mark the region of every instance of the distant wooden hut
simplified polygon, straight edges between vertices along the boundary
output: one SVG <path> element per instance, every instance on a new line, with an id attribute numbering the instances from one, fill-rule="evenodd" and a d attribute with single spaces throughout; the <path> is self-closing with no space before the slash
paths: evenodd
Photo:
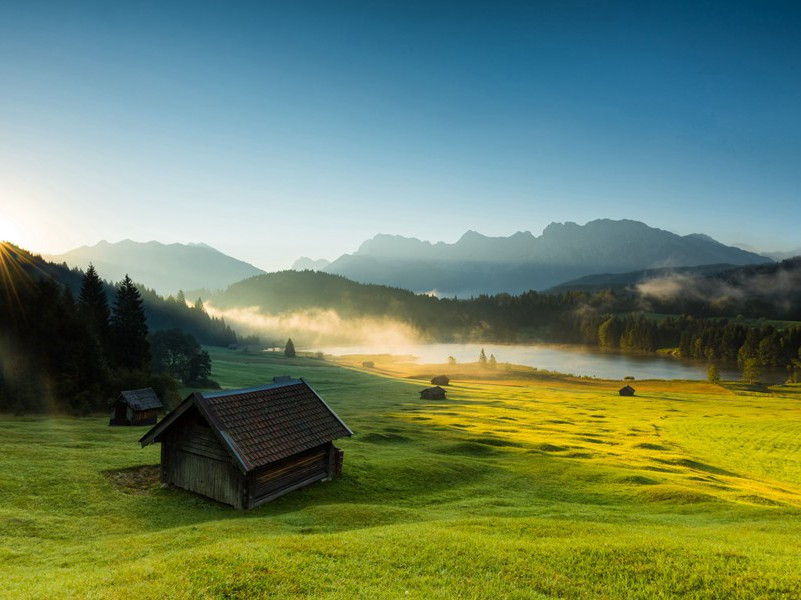
<path id="1" fill-rule="evenodd" d="M 362 363 L 362 367 L 369 368 L 373 368 L 375 365 L 373 361 L 365 361 L 363 362 Z"/>
<path id="2" fill-rule="evenodd" d="M 152 425 L 156 423 L 158 413 L 163 407 L 161 402 L 152 387 L 134 390 L 121 391 L 111 409 L 109 425 L 114 426 L 129 426 Z"/>
<path id="3" fill-rule="evenodd" d="M 143 447 L 153 443 L 161 443 L 161 481 L 208 497 L 239 509 L 256 507 L 294 490 L 318 481 L 332 479 L 341 473 L 343 454 L 332 442 L 353 433 L 311 387 L 301 379 L 276 378 L 274 383 L 258 387 L 209 393 L 194 392 L 139 440 Z"/>
<path id="4" fill-rule="evenodd" d="M 427 388 L 419 392 L 421 399 L 438 400 L 446 398 L 446 392 L 442 387 L 436 386 L 435 387 Z"/>
<path id="5" fill-rule="evenodd" d="M 635 389 L 629 385 L 625 386 L 619 390 L 619 394 L 622 396 L 634 396 L 635 394 Z"/>
<path id="6" fill-rule="evenodd" d="M 439 386 L 445 386 L 449 385 L 450 378 L 446 375 L 439 375 L 432 378 L 430 382 L 434 385 Z"/>

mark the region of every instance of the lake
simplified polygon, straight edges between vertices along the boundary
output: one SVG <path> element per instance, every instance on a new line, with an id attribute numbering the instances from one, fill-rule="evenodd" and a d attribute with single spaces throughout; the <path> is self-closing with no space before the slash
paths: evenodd
<path id="1" fill-rule="evenodd" d="M 708 364 L 681 360 L 669 356 L 647 355 L 630 355 L 614 352 L 603 352 L 582 346 L 541 344 L 531 345 L 467 344 L 439 343 L 407 345 L 384 348 L 372 346 L 332 346 L 311 349 L 338 356 L 353 354 L 387 354 L 416 357 L 413 362 L 421 364 L 445 364 L 451 355 L 458 363 L 477 362 L 480 351 L 484 348 L 487 358 L 493 353 L 498 363 L 506 362 L 533 367 L 538 369 L 575 375 L 618 380 L 630 375 L 638 379 L 673 379 L 706 380 Z M 735 369 L 720 367 L 721 377 L 728 380 L 740 379 L 740 372 Z"/>

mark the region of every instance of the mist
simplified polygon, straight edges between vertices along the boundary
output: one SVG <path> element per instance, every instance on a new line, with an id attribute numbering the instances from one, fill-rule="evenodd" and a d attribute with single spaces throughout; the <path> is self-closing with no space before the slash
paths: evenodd
<path id="1" fill-rule="evenodd" d="M 367 317 L 344 318 L 334 309 L 307 309 L 276 314 L 266 314 L 260 306 L 223 309 L 215 307 L 212 303 L 206 302 L 205 308 L 209 315 L 223 318 L 241 334 L 247 335 L 254 334 L 267 341 L 283 341 L 291 337 L 298 348 L 328 345 L 354 345 L 374 347 L 386 350 L 407 345 L 428 341 L 421 332 L 409 324 L 387 318 Z"/>
<path id="2" fill-rule="evenodd" d="M 782 315 L 786 318 L 798 318 L 801 311 L 801 269 L 795 268 L 795 262 L 786 261 L 776 268 L 768 270 L 741 270 L 710 277 L 702 277 L 676 273 L 642 282 L 635 286 L 644 310 L 652 310 L 655 304 L 677 302 L 691 302 L 702 303 L 714 309 L 733 311 L 740 313 L 753 312 L 757 309 L 761 314 L 765 314 L 767 308 L 774 314 Z"/>

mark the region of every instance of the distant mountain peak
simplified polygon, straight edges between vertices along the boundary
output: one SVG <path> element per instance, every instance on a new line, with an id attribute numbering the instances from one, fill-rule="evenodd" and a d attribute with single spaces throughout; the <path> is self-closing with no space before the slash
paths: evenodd
<path id="1" fill-rule="evenodd" d="M 221 289 L 235 282 L 265 272 L 252 265 L 227 255 L 203 243 L 185 244 L 178 243 L 166 244 L 153 240 L 146 242 L 137 242 L 130 239 L 125 239 L 115 243 L 103 240 L 92 246 L 83 246 L 60 255 L 50 255 L 48 260 L 83 269 L 91 262 L 102 278 L 111 281 L 119 281 L 127 274 L 136 281 L 163 294 L 175 293 L 179 290 L 212 289 Z"/>

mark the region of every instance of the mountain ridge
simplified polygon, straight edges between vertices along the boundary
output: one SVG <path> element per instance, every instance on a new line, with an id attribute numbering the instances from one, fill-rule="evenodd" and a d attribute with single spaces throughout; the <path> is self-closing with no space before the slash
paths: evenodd
<path id="1" fill-rule="evenodd" d="M 432 242 L 397 235 L 379 234 L 363 242 L 355 253 L 342 255 L 324 268 L 326 272 L 342 275 L 359 282 L 402 287 L 417 292 L 436 291 L 443 294 L 462 296 L 490 293 L 519 293 L 528 289 L 543 290 L 567 281 L 598 273 L 623 273 L 648 269 L 723 264 L 740 265 L 772 262 L 770 258 L 718 242 L 706 234 L 694 233 L 683 236 L 633 220 L 598 219 L 581 225 L 574 222 L 550 223 L 538 237 L 527 231 L 519 231 L 507 237 L 490 237 L 469 229 L 454 243 Z"/>
<path id="2" fill-rule="evenodd" d="M 255 266 L 225 254 L 202 242 L 186 244 L 178 243 L 165 244 L 157 241 L 139 242 L 126 239 L 117 242 L 101 241 L 94 245 L 81 246 L 62 254 L 43 256 L 48 261 L 66 264 L 71 267 L 85 269 L 90 262 L 109 280 L 119 281 L 127 274 L 133 279 L 162 294 L 173 294 L 179 291 L 201 288 L 222 289 L 235 282 L 265 272 Z"/>

